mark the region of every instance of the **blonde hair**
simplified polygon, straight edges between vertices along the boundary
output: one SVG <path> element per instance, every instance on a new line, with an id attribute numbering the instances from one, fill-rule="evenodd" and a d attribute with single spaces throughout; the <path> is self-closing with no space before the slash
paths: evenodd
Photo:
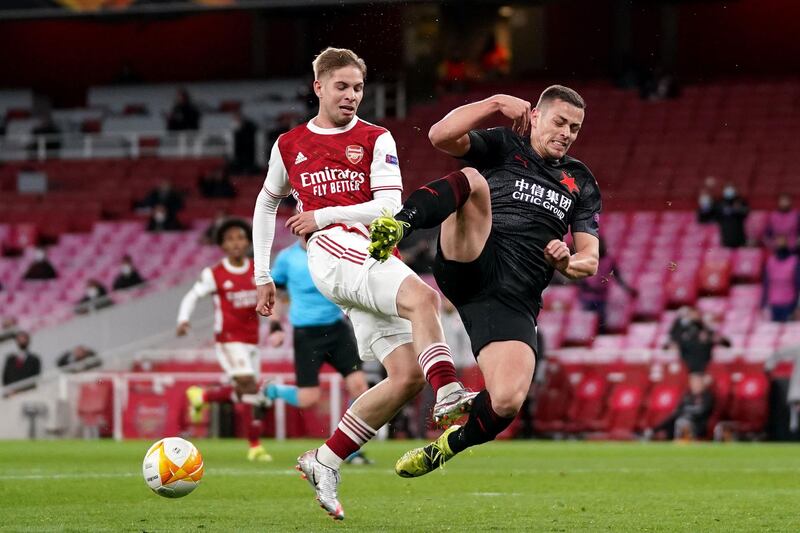
<path id="1" fill-rule="evenodd" d="M 348 49 L 328 47 L 317 56 L 312 63 L 315 79 L 319 80 L 324 75 L 340 68 L 348 66 L 354 66 L 360 70 L 366 80 L 367 67 L 363 59 L 362 59 L 352 51 Z"/>

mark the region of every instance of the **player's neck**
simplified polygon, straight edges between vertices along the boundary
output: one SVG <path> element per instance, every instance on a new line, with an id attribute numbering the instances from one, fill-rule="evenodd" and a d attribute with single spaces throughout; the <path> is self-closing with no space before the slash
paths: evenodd
<path id="1" fill-rule="evenodd" d="M 234 267 L 241 267 L 245 264 L 245 260 L 244 257 L 237 258 L 229 256 L 228 255 L 227 259 L 230 265 Z"/>
<path id="2" fill-rule="evenodd" d="M 337 124 L 331 119 L 327 116 L 319 112 L 312 120 L 311 118 L 311 123 L 318 128 L 325 129 L 332 129 L 345 128 L 353 121 L 351 120 L 344 124 Z"/>

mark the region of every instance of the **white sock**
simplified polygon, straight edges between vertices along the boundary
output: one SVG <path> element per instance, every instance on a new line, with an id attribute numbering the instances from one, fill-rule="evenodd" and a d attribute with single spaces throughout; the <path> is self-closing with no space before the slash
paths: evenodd
<path id="1" fill-rule="evenodd" d="M 453 392 L 454 392 L 463 388 L 462 384 L 458 382 L 454 382 L 443 386 L 437 391 L 437 396 L 436 401 L 438 402 Z"/>
<path id="2" fill-rule="evenodd" d="M 319 462 L 326 466 L 338 471 L 344 459 L 338 457 L 325 443 L 316 451 L 316 457 Z"/>

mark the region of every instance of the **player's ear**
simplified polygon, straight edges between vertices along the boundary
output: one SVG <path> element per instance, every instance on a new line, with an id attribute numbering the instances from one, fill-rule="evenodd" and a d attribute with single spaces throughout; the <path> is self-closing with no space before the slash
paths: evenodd
<path id="1" fill-rule="evenodd" d="M 532 129 L 536 126 L 538 118 L 540 114 L 540 112 L 538 108 L 535 107 L 531 109 L 530 116 L 531 129 Z"/>
<path id="2" fill-rule="evenodd" d="M 322 98 L 322 83 L 318 80 L 315 79 L 313 83 L 313 88 L 315 93 L 318 98 Z"/>

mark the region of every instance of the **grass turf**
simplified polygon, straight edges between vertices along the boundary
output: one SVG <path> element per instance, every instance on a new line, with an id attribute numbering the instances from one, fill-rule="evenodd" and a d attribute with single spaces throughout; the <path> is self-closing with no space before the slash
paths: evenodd
<path id="1" fill-rule="evenodd" d="M 800 447 L 794 445 L 758 444 L 695 445 L 573 442 L 494 442 L 457 457 L 443 469 L 422 478 L 406 480 L 393 474 L 393 462 L 402 452 L 419 443 L 404 441 L 371 444 L 365 449 L 377 463 L 369 467 L 345 466 L 340 494 L 347 520 L 336 524 L 318 508 L 309 485 L 293 471 L 294 457 L 317 443 L 307 441 L 267 442 L 275 462 L 255 464 L 245 461 L 243 441 L 196 441 L 205 458 L 206 474 L 197 491 L 178 501 L 153 495 L 141 478 L 141 461 L 149 443 L 68 441 L 0 442 L 0 531 L 329 531 L 615 531 L 800 531 Z"/>

